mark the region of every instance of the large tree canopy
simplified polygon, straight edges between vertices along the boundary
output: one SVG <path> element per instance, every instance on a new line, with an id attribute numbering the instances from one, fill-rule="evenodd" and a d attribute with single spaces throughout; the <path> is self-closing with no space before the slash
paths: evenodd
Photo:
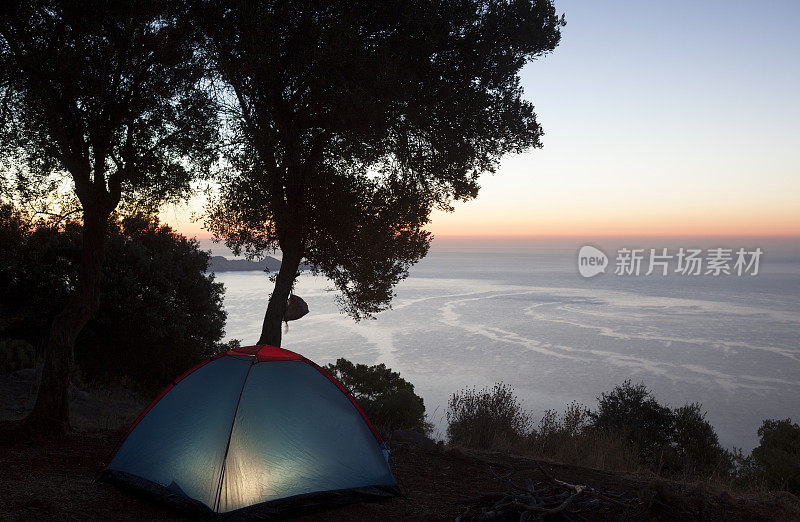
<path id="1" fill-rule="evenodd" d="M 164 200 L 186 195 L 193 177 L 207 171 L 215 157 L 209 143 L 215 143 L 217 130 L 215 110 L 202 83 L 204 72 L 189 25 L 180 15 L 185 3 L 153 0 L 37 0 L 3 2 L 0 13 L 0 160 L 5 174 L 15 173 L 15 185 L 23 200 L 39 195 L 51 196 L 61 177 L 70 187 L 81 211 L 82 233 L 81 260 L 72 296 L 53 322 L 45 351 L 45 362 L 36 406 L 26 425 L 34 430 L 60 432 L 68 426 L 67 387 L 76 337 L 97 309 L 108 218 L 121 201 L 139 202 L 145 210 L 155 209 Z"/>
<path id="2" fill-rule="evenodd" d="M 130 2 L 42 0 L 33 2 L 4 2 L 0 22 L 0 90 L 2 97 L 2 154 L 7 174 L 16 165 L 22 189 L 30 189 L 42 179 L 59 173 L 69 178 L 83 207 L 113 210 L 122 197 L 154 211 L 162 202 L 186 196 L 193 176 L 209 166 L 208 144 L 216 137 L 215 116 L 205 90 L 198 88 L 203 73 L 185 23 L 178 16 L 177 2 L 137 1 Z"/>
<path id="3" fill-rule="evenodd" d="M 549 0 L 478 0 L 399 2 L 337 1 L 206 0 L 196 15 L 207 36 L 219 76 L 230 89 L 232 136 L 228 156 L 231 168 L 208 217 L 209 228 L 232 248 L 253 255 L 280 247 L 284 261 L 268 306 L 260 342 L 278 345 L 284 308 L 302 258 L 333 281 L 341 292 L 341 308 L 358 320 L 388 307 L 394 286 L 427 251 L 432 236 L 424 230 L 433 209 L 451 210 L 453 201 L 476 197 L 479 174 L 493 172 L 504 154 L 541 146 L 542 131 L 531 103 L 524 100 L 518 73 L 526 61 L 555 49 L 563 22 Z"/>

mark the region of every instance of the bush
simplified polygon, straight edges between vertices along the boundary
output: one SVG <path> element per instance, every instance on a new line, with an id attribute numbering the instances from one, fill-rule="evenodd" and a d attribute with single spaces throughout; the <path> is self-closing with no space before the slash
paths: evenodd
<path id="1" fill-rule="evenodd" d="M 447 431 L 448 444 L 483 449 L 510 449 L 518 447 L 523 444 L 530 431 L 531 419 L 522 409 L 510 386 L 500 382 L 491 389 L 485 388 L 479 391 L 473 389 L 465 389 L 452 395 L 449 401 L 446 416 L 448 422 Z"/>
<path id="2" fill-rule="evenodd" d="M 670 444 L 671 434 L 674 423 L 674 414 L 670 409 L 658 403 L 643 383 L 632 385 L 630 380 L 626 380 L 608 393 L 603 393 L 598 399 L 598 411 L 590 413 L 593 429 L 601 432 L 618 434 L 638 453 L 640 462 L 647 467 L 659 471 L 664 460 L 666 450 Z"/>
<path id="3" fill-rule="evenodd" d="M 525 450 L 535 456 L 547 458 L 570 464 L 596 468 L 630 471 L 637 469 L 638 460 L 624 440 L 615 433 L 604 433 L 596 432 L 591 429 L 591 420 L 588 408 L 574 401 L 561 414 L 554 410 L 546 410 L 536 429 L 532 430 L 526 443 Z"/>
<path id="4" fill-rule="evenodd" d="M 29 342 L 22 340 L 5 340 L 0 342 L 0 368 L 8 372 L 14 372 L 22 369 L 35 367 L 37 362 L 37 354 L 35 349 Z"/>
<path id="5" fill-rule="evenodd" d="M 132 383 L 146 393 L 159 389 L 186 369 L 220 349 L 219 342 L 224 332 L 225 313 L 222 307 L 223 288 L 206 270 L 209 254 L 200 250 L 197 242 L 183 237 L 151 217 L 135 216 L 110 222 L 99 298 L 100 304 L 97 315 L 84 327 L 75 344 L 75 359 L 82 373 L 91 384 L 106 386 L 116 383 Z M 44 224 L 29 226 L 16 214 L 0 206 L 0 237 L 8 240 L 7 249 L 0 256 L 0 295 L 0 337 L 25 339 L 37 345 L 45 341 L 54 316 L 62 309 L 75 283 L 80 252 L 81 228 L 77 223 L 66 223 L 57 227 Z"/>
<path id="6" fill-rule="evenodd" d="M 415 429 L 427 434 L 433 429 L 425 420 L 425 408 L 423 399 L 415 394 L 413 385 L 400 377 L 399 373 L 391 371 L 383 364 L 372 366 L 361 364 L 355 364 L 341 357 L 333 364 L 326 365 L 325 369 L 345 386 L 362 407 L 369 418 L 378 429 L 387 435 L 397 429 Z"/>
<path id="7" fill-rule="evenodd" d="M 152 218 L 139 216 L 124 219 L 114 226 L 107 242 L 106 257 L 100 294 L 101 307 L 97 317 L 84 328 L 75 345 L 75 356 L 88 381 L 104 385 L 129 379 L 147 392 L 157 391 L 188 368 L 219 351 L 226 318 L 222 300 L 224 289 L 222 284 L 215 282 L 213 274 L 205 274 L 210 255 L 200 250 L 196 241 L 188 239 Z"/>
<path id="8" fill-rule="evenodd" d="M 800 494 L 800 426 L 788 418 L 783 420 L 777 420 L 769 419 L 764 421 L 758 432 L 760 443 L 752 452 L 752 457 L 759 469 L 766 484 L 771 487 L 785 489 L 796 494 Z"/>
<path id="9" fill-rule="evenodd" d="M 657 473 L 678 474 L 686 476 L 729 476 L 734 470 L 734 455 L 720 446 L 716 432 L 707 420 L 700 404 L 688 404 L 673 410 L 658 403 L 652 394 L 643 383 L 632 385 L 630 381 L 626 381 L 608 393 L 603 393 L 598 399 L 598 412 L 590 412 L 592 430 L 607 435 L 621 437 L 635 454 L 639 465 Z"/>
<path id="10" fill-rule="evenodd" d="M 561 415 L 554 410 L 546 410 L 538 425 L 538 429 L 530 433 L 545 452 L 549 448 L 553 448 L 561 444 L 564 440 L 578 437 L 584 434 L 590 423 L 589 410 L 584 406 L 576 402 L 572 402 Z"/>
<path id="11" fill-rule="evenodd" d="M 705 413 L 699 403 L 694 403 L 678 408 L 673 411 L 674 424 L 671 436 L 672 442 L 669 466 L 670 470 L 688 475 L 711 476 L 729 476 L 734 470 L 733 454 L 721 447 L 715 430 L 705 418 Z"/>
<path id="12" fill-rule="evenodd" d="M 748 457 L 739 449 L 727 450 L 721 446 L 714 428 L 707 420 L 701 404 L 693 403 L 672 409 L 659 403 L 645 385 L 626 381 L 598 397 L 598 407 L 595 412 L 574 401 L 562 412 L 546 410 L 536 429 L 531 429 L 531 418 L 523 411 L 511 388 L 499 382 L 492 390 L 465 389 L 453 395 L 449 402 L 447 436 L 450 444 L 473 448 L 518 451 L 571 464 L 601 469 L 631 471 L 645 469 L 667 476 L 696 479 L 713 479 L 734 487 L 746 489 L 781 488 L 796 493 L 800 492 L 800 426 L 790 420 L 766 420 L 758 431 L 761 443 Z"/>

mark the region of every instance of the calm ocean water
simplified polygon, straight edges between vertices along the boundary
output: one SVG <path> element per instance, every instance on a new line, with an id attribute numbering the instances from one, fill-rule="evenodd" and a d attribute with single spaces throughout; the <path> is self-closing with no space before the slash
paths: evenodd
<path id="1" fill-rule="evenodd" d="M 646 382 L 659 400 L 672 406 L 701 401 L 723 444 L 751 449 L 757 442 L 756 430 L 764 418 L 800 418 L 800 264 L 795 258 L 763 258 L 758 276 L 656 276 L 622 277 L 608 273 L 586 280 L 576 270 L 576 250 L 443 248 L 434 246 L 429 256 L 411 270 L 411 276 L 397 287 L 393 309 L 379 314 L 375 320 L 356 322 L 338 312 L 328 280 L 303 275 L 295 291 L 309 303 L 311 314 L 291 324 L 282 344 L 324 365 L 341 357 L 368 364 L 384 363 L 414 384 L 441 436 L 444 432 L 444 412 L 449 394 L 468 386 L 486 387 L 501 380 L 513 386 L 524 405 L 537 419 L 545 409 L 561 409 L 573 399 L 593 407 L 598 395 L 626 379 Z M 263 272 L 227 272 L 216 275 L 226 285 L 227 336 L 251 345 L 257 338 L 271 285 Z"/>

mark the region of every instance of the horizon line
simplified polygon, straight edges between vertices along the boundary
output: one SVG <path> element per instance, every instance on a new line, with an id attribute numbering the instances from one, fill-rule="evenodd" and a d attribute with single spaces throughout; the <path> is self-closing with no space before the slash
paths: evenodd
<path id="1" fill-rule="evenodd" d="M 669 239 L 705 239 L 748 238 L 771 239 L 795 239 L 800 240 L 800 233 L 756 233 L 748 232 L 739 234 L 733 233 L 691 233 L 687 234 L 658 232 L 650 233 L 640 233 L 564 234 L 432 234 L 434 240 L 556 240 L 562 239 L 567 240 L 580 239 L 584 240 L 597 238 L 608 239 L 619 239 L 626 238 L 639 239 L 646 238 Z M 186 237 L 207 240 L 215 240 L 210 233 L 190 234 L 176 228 L 172 229 Z"/>

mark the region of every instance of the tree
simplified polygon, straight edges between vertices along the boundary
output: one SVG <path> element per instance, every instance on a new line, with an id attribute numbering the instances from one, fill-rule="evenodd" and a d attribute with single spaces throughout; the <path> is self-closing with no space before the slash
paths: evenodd
<path id="1" fill-rule="evenodd" d="M 9 204 L 0 204 L 0 237 L 3 247 L 0 256 L 0 292 L 3 296 L 0 306 L 0 337 L 26 339 L 41 349 L 46 341 L 48 329 L 58 311 L 64 306 L 66 299 L 75 283 L 77 261 L 80 257 L 80 234 L 75 235 L 75 230 L 80 231 L 79 224 L 67 225 L 74 234 L 67 234 L 43 220 L 36 224 L 30 222 L 29 218 Z"/>
<path id="2" fill-rule="evenodd" d="M 231 169 L 223 179 L 221 193 L 209 213 L 206 226 L 235 251 L 254 256 L 280 248 L 283 258 L 267 308 L 259 343 L 280 346 L 281 320 L 302 258 L 332 281 L 341 293 L 338 304 L 357 320 L 387 308 L 393 295 L 393 287 L 428 250 L 431 235 L 424 230 L 433 208 L 452 210 L 452 202 L 476 197 L 479 174 L 494 171 L 502 155 L 540 146 L 542 132 L 531 103 L 524 100 L 518 73 L 526 62 L 556 48 L 564 20 L 557 16 L 550 0 L 427 0 L 411 3 L 340 0 L 321 2 L 258 0 L 202 0 L 194 15 L 207 36 L 218 75 L 229 89 L 231 136 L 227 156 Z"/>
<path id="3" fill-rule="evenodd" d="M 34 194 L 37 186 L 54 176 L 72 185 L 82 216 L 81 257 L 76 284 L 66 305 L 54 319 L 46 344 L 42 379 L 34 409 L 23 426 L 39 434 L 64 432 L 69 426 L 68 384 L 75 340 L 97 308 L 109 217 L 121 202 L 153 210 L 163 201 L 187 195 L 192 178 L 207 171 L 215 155 L 208 145 L 214 142 L 216 131 L 214 108 L 201 84 L 204 71 L 189 27 L 180 15 L 181 2 L 88 0 L 5 1 L 0 9 L 0 131 L 0 155 L 5 165 L 17 169 L 17 186 Z"/>
<path id="4" fill-rule="evenodd" d="M 111 227 L 100 294 L 101 307 L 95 319 L 89 322 L 76 341 L 76 361 L 87 378 L 96 381 L 118 381 L 120 377 L 131 381 L 148 393 L 161 389 L 186 369 L 219 351 L 226 317 L 222 302 L 224 291 L 223 285 L 214 281 L 214 275 L 206 273 L 210 254 L 200 249 L 196 240 L 188 239 L 152 218 L 140 215 L 123 218 Z"/>
<path id="5" fill-rule="evenodd" d="M 759 446 L 753 449 L 751 456 L 762 472 L 766 483 L 773 487 L 783 488 L 795 494 L 800 494 L 800 426 L 789 418 L 783 420 L 767 419 L 757 431 L 760 441 Z"/>
<path id="6" fill-rule="evenodd" d="M 197 241 L 188 239 L 150 217 L 138 215 L 112 221 L 108 231 L 97 315 L 84 327 L 76 341 L 75 359 L 83 377 L 95 384 L 131 383 L 147 394 L 161 388 L 181 372 L 220 350 L 219 342 L 224 333 L 225 313 L 222 306 L 223 287 L 206 271 L 210 254 L 199 249 Z M 0 293 L 11 298 L 0 309 L 0 338 L 23 339 L 40 346 L 47 336 L 47 326 L 67 301 L 77 276 L 80 257 L 81 227 L 76 222 L 57 227 L 41 225 L 32 229 L 23 223 L 4 220 L 0 205 L 0 237 L 16 236 L 19 240 L 9 245 L 26 262 L 9 265 L 7 270 L 0 269 Z"/>
<path id="7" fill-rule="evenodd" d="M 25 266 L 25 254 L 22 247 L 30 232 L 30 226 L 20 213 L 10 204 L 4 202 L 0 198 L 0 296 L 0 335 L 7 329 L 20 321 L 19 304 L 20 293 L 18 280 L 20 269 Z"/>
<path id="8" fill-rule="evenodd" d="M 733 455 L 727 451 L 720 445 L 718 437 L 712 425 L 707 421 L 701 403 L 692 403 L 673 410 L 674 425 L 672 434 L 674 461 L 669 464 L 676 471 L 695 476 L 699 475 L 708 476 L 714 473 L 722 475 L 730 475 L 734 468 Z"/>
<path id="9" fill-rule="evenodd" d="M 634 386 L 629 379 L 598 398 L 598 410 L 589 413 L 592 423 L 592 428 L 599 431 L 620 434 L 627 443 L 638 452 L 640 461 L 649 467 L 659 470 L 670 447 L 675 421 L 674 413 L 667 407 L 660 405 L 643 382 Z"/>
<path id="10" fill-rule="evenodd" d="M 362 407 L 372 422 L 387 434 L 397 429 L 415 429 L 423 431 L 430 431 L 431 427 L 425 420 L 425 408 L 423 399 L 415 394 L 413 384 L 401 378 L 400 374 L 389 369 L 383 364 L 372 366 L 361 364 L 355 364 L 341 357 L 333 364 L 328 365 L 324 368 L 345 386 Z"/>
<path id="11" fill-rule="evenodd" d="M 667 472 L 706 477 L 716 474 L 727 476 L 734 470 L 734 455 L 723 448 L 713 427 L 706 419 L 701 403 L 692 403 L 673 409 L 659 403 L 644 383 L 633 385 L 629 379 L 599 397 L 597 411 L 589 411 L 588 415 L 591 420 L 590 429 L 621 437 L 627 446 L 636 453 L 639 463 L 657 472 Z"/>

